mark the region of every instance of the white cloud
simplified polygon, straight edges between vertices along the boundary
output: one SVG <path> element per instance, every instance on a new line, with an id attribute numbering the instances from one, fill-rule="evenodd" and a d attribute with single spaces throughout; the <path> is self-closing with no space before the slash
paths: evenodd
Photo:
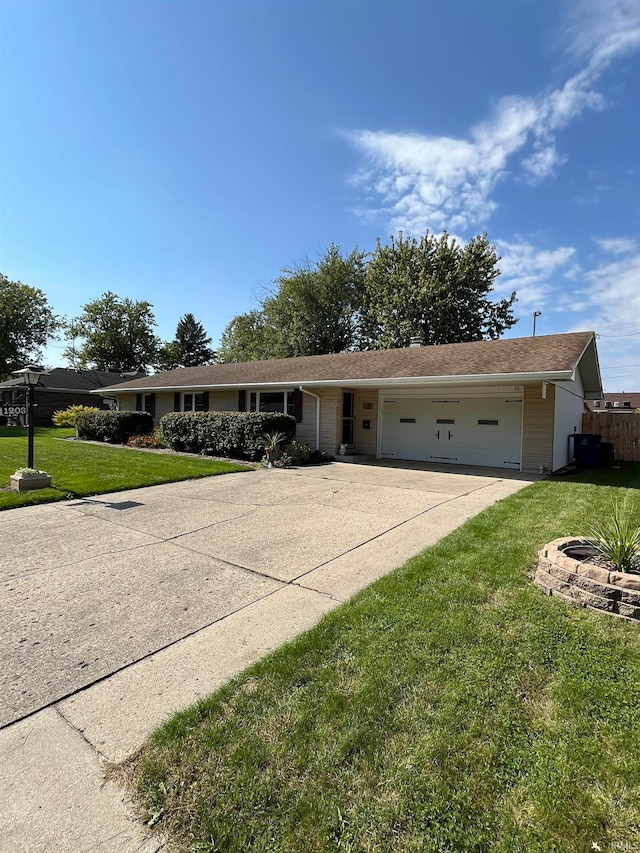
<path id="1" fill-rule="evenodd" d="M 598 266 L 584 274 L 586 286 L 581 292 L 587 300 L 595 328 L 604 334 L 613 334 L 621 327 L 628 326 L 634 318 L 640 331 L 640 289 L 638 285 L 640 278 L 640 253 L 632 256 L 618 259 Z"/>
<path id="2" fill-rule="evenodd" d="M 515 306 L 516 314 L 524 314 L 529 311 L 540 310 L 550 304 L 551 297 L 558 289 L 556 284 L 558 277 L 565 277 L 574 270 L 576 250 L 570 246 L 560 246 L 555 249 L 540 250 L 525 240 L 509 243 L 504 240 L 497 240 L 496 245 L 501 257 L 498 265 L 502 273 L 496 282 L 495 292 L 497 296 L 503 296 L 515 290 L 518 301 Z"/>
<path id="3" fill-rule="evenodd" d="M 534 184 L 542 180 L 555 174 L 555 168 L 565 162 L 567 158 L 558 154 L 554 144 L 546 145 L 546 146 L 538 142 L 534 144 L 533 153 L 527 158 L 521 161 L 527 175 L 528 182 Z"/>
<path id="4" fill-rule="evenodd" d="M 602 238 L 593 238 L 596 245 L 604 251 L 611 254 L 626 254 L 636 250 L 637 244 L 634 239 L 622 237 L 624 238 Z"/>
<path id="5" fill-rule="evenodd" d="M 533 98 L 511 96 L 502 98 L 486 120 L 470 128 L 465 139 L 385 131 L 361 130 L 349 131 L 346 136 L 366 161 L 354 179 L 357 185 L 376 199 L 374 214 L 387 218 L 394 229 L 403 229 L 411 233 L 449 229 L 462 230 L 484 224 L 496 207 L 492 192 L 497 183 L 504 179 L 515 155 L 521 154 L 524 179 L 531 184 L 550 177 L 566 158 L 556 150 L 555 133 L 587 109 L 603 109 L 607 103 L 594 87 L 601 75 L 613 61 L 640 47 L 640 9 L 637 2 L 614 1 L 612 15 L 603 3 L 582 3 L 583 19 L 577 12 L 570 28 L 573 60 L 581 66 L 561 87 Z"/>
<path id="6" fill-rule="evenodd" d="M 598 348 L 603 369 L 609 365 L 632 365 L 640 363 L 640 289 L 637 284 L 640 279 L 640 253 L 598 265 L 584 274 L 585 287 L 577 293 L 583 315 L 569 331 L 593 329 L 601 336 L 598 340 Z M 605 390 L 636 390 L 634 386 L 640 387 L 640 370 L 625 376 L 616 376 L 614 370 L 610 373 L 603 370 Z"/>

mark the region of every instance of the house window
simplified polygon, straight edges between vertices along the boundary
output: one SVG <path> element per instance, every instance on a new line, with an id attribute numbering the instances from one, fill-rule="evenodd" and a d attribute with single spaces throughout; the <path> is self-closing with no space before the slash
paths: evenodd
<path id="1" fill-rule="evenodd" d="M 602 400 L 595 400 L 594 399 L 593 404 L 595 408 L 599 408 L 601 405 Z"/>
<path id="2" fill-rule="evenodd" d="M 193 393 L 189 392 L 183 394 L 183 411 L 205 411 L 205 397 L 204 393 Z"/>
<path id="3" fill-rule="evenodd" d="M 155 417 L 155 394 L 151 393 L 147 393 L 143 395 L 143 411 L 148 413 Z"/>
<path id="4" fill-rule="evenodd" d="M 249 411 L 254 412 L 272 412 L 285 413 L 295 417 L 295 412 L 294 391 L 289 391 L 285 392 L 282 391 L 278 392 L 251 392 L 249 396 Z"/>
<path id="5" fill-rule="evenodd" d="M 631 402 L 629 401 L 623 401 L 623 407 L 628 408 L 632 407 L 631 406 Z"/>

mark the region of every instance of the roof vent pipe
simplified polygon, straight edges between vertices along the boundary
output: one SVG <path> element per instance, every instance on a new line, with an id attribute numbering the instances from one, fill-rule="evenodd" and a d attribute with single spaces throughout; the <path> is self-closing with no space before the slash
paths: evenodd
<path id="1" fill-rule="evenodd" d="M 422 342 L 421 338 L 417 336 L 414 336 L 410 338 L 410 345 L 409 343 L 410 348 L 418 348 L 422 346 Z"/>

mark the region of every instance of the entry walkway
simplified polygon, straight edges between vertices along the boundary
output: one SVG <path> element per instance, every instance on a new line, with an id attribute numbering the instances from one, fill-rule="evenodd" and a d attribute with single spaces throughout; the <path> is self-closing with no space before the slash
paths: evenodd
<path id="1" fill-rule="evenodd" d="M 257 471 L 171 484 L 55 504 L 13 510 L 0 514 L 0 536 L 5 544 L 2 569 L 4 591 L 0 635 L 2 670 L 0 757 L 2 763 L 0 839 L 1 851 L 149 851 L 159 849 L 129 817 L 122 791 L 104 779 L 105 762 L 118 762 L 131 753 L 166 717 L 212 691 L 254 661 L 315 624 L 327 612 L 496 501 L 524 487 L 531 479 L 513 472 L 383 462 L 364 465 L 341 463 L 302 469 Z"/>

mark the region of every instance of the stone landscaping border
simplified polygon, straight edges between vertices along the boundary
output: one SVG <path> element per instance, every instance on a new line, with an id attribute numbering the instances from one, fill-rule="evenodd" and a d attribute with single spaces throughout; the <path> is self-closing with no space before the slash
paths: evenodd
<path id="1" fill-rule="evenodd" d="M 538 565 L 534 581 L 547 595 L 558 597 L 574 606 L 592 608 L 628 620 L 640 622 L 640 575 L 611 571 L 599 566 L 589 564 L 573 558 L 566 553 L 570 548 L 585 546 L 587 541 L 576 538 L 560 538 L 546 545 L 539 553 Z"/>

